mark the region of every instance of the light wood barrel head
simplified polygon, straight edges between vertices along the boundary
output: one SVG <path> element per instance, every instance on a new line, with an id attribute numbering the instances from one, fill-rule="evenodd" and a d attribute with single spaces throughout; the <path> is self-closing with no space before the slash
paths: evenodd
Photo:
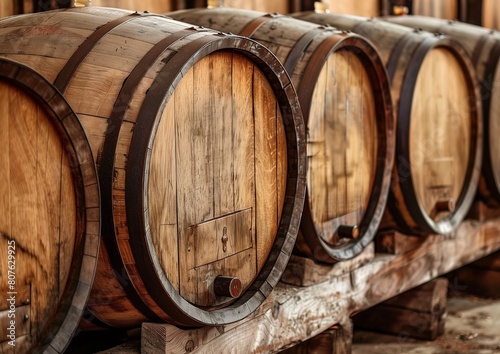
<path id="1" fill-rule="evenodd" d="M 492 29 L 500 29 L 500 3 L 496 0 L 482 0 L 482 26 Z"/>
<path id="2" fill-rule="evenodd" d="M 175 90 L 165 109 L 154 141 L 150 168 L 148 193 L 151 234 L 162 268 L 172 285 L 185 299 L 199 306 L 218 306 L 230 300 L 216 295 L 212 284 L 218 276 L 236 277 L 241 280 L 243 291 L 249 287 L 261 270 L 270 252 L 277 232 L 283 206 L 286 183 L 286 143 L 280 110 L 272 88 L 259 68 L 245 56 L 229 51 L 221 51 L 205 57 L 186 73 Z"/>
<path id="3" fill-rule="evenodd" d="M 0 301 L 1 347 L 8 353 L 14 347 L 17 354 L 36 350 L 49 350 L 62 353 L 76 328 L 90 289 L 95 270 L 98 247 L 99 223 L 99 210 L 97 180 L 92 156 L 83 131 L 71 109 L 51 85 L 32 70 L 19 64 L 0 59 L 0 138 L 2 145 L 0 152 L 0 233 L 0 250 L 3 260 L 0 265 L 1 282 L 0 290 L 4 295 Z M 15 339 L 8 336 L 11 319 L 15 321 Z"/>
<path id="4" fill-rule="evenodd" d="M 469 104 L 470 93 L 464 71 L 453 53 L 444 48 L 434 48 L 429 52 L 424 61 L 418 75 L 413 98 L 410 128 L 410 162 L 412 169 L 412 178 L 417 197 L 421 207 L 428 215 L 435 215 L 433 219 L 437 222 L 449 216 L 453 211 L 440 208 L 438 212 L 433 212 L 439 200 L 459 200 L 464 187 L 469 167 L 471 140 L 471 116 Z"/>
<path id="5" fill-rule="evenodd" d="M 342 49 L 331 54 L 322 69 L 314 90 L 308 124 L 308 166 L 307 183 L 310 208 L 317 232 L 325 241 L 333 245 L 339 241 L 337 230 L 342 224 L 355 225 L 360 223 L 367 209 L 376 175 L 378 147 L 378 138 L 375 96 L 370 77 L 358 56 L 349 50 Z"/>

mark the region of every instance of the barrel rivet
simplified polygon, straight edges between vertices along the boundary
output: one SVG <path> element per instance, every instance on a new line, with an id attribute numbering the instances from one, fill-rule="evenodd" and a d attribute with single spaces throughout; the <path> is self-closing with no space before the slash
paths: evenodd
<path id="1" fill-rule="evenodd" d="M 27 314 L 25 314 L 23 318 L 23 319 L 25 322 L 29 320 L 29 315 Z"/>

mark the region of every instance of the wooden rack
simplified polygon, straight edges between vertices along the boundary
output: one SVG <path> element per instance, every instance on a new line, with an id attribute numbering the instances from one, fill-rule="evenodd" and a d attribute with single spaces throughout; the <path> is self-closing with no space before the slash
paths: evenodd
<path id="1" fill-rule="evenodd" d="M 408 246 L 409 250 L 398 254 L 375 253 L 373 244 L 355 259 L 330 266 L 317 264 L 310 260 L 294 256 L 291 260 L 281 282 L 271 295 L 256 312 L 246 319 L 230 325 L 186 330 L 167 324 L 143 323 L 141 338 L 141 352 L 146 353 L 276 353 L 315 336 L 337 324 L 349 326 L 351 315 L 496 251 L 500 249 L 500 217 L 489 221 L 466 220 L 455 232 L 444 236 L 432 235 Z M 396 234 L 392 238 L 400 245 L 405 236 Z M 456 286 L 451 280 L 450 287 Z"/>

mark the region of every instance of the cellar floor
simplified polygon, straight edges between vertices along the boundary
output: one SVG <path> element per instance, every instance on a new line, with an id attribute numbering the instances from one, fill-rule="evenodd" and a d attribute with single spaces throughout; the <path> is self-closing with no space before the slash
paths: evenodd
<path id="1" fill-rule="evenodd" d="M 353 354 L 372 354 L 376 353 L 393 354 L 454 354 L 458 353 L 481 354 L 500 353 L 500 300 L 485 299 L 467 295 L 461 295 L 448 298 L 445 334 L 432 342 L 409 339 L 402 336 L 395 336 L 363 331 L 355 330 L 353 342 Z"/>

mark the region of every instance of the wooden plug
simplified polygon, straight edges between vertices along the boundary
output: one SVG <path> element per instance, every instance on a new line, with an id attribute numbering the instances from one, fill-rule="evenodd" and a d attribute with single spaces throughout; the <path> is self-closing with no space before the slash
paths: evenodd
<path id="1" fill-rule="evenodd" d="M 214 281 L 214 291 L 216 295 L 234 298 L 238 298 L 242 292 L 242 285 L 240 280 L 236 277 L 221 276 L 217 276 Z"/>
<path id="2" fill-rule="evenodd" d="M 444 212 L 452 213 L 455 209 L 455 202 L 451 197 L 450 199 L 446 199 L 438 200 L 435 204 L 435 205 L 430 214 L 432 218 L 438 215 L 439 213 Z"/>
<path id="3" fill-rule="evenodd" d="M 359 235 L 359 230 L 357 226 L 357 225 L 352 226 L 348 225 L 340 225 L 337 230 L 337 234 L 338 234 L 340 238 L 356 239 Z"/>

